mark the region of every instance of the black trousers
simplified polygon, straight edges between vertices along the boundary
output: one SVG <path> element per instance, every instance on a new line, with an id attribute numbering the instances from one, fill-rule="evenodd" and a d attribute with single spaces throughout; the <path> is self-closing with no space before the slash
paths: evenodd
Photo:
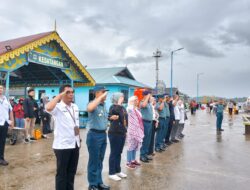
<path id="1" fill-rule="evenodd" d="M 171 119 L 170 118 L 169 125 L 167 131 L 166 138 L 165 139 L 165 143 L 169 143 L 170 139 L 170 135 L 172 130 L 173 125 L 173 121 L 175 120 Z"/>
<path id="2" fill-rule="evenodd" d="M 7 122 L 4 122 L 6 123 L 2 126 L 0 126 L 0 159 L 3 159 L 4 161 L 4 154 L 6 139 L 8 130 L 8 126 L 9 126 Z"/>
<path id="3" fill-rule="evenodd" d="M 47 134 L 51 132 L 50 121 L 51 123 L 51 117 L 48 113 L 44 113 L 41 117 L 43 126 L 43 134 Z"/>
<path id="4" fill-rule="evenodd" d="M 109 166 L 109 175 L 114 175 L 121 172 L 121 156 L 124 146 L 126 138 L 126 136 L 113 134 L 109 134 L 108 137 L 109 137 L 110 145 L 110 149 Z"/>
<path id="5" fill-rule="evenodd" d="M 74 190 L 74 180 L 77 169 L 79 157 L 79 149 L 76 144 L 76 148 L 72 149 L 64 149 L 60 150 L 58 149 L 54 149 L 55 155 L 56 155 L 57 163 L 56 183 L 56 190 Z"/>
<path id="6" fill-rule="evenodd" d="M 152 131 L 150 144 L 149 149 L 149 155 L 154 153 L 155 139 L 155 133 L 157 129 L 156 126 L 156 121 L 153 121 L 152 123 L 153 127 L 152 125 Z"/>

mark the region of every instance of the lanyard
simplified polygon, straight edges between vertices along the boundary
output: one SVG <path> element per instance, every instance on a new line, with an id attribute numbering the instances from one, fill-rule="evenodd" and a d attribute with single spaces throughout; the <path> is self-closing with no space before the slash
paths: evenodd
<path id="1" fill-rule="evenodd" d="M 74 122 L 75 126 L 76 126 L 75 112 L 73 107 L 72 106 L 73 112 L 73 116 L 72 114 L 68 108 L 66 106 L 66 108 Z"/>
<path id="2" fill-rule="evenodd" d="M 3 97 L 1 101 L 0 100 L 1 106 L 5 100 L 5 97 Z"/>

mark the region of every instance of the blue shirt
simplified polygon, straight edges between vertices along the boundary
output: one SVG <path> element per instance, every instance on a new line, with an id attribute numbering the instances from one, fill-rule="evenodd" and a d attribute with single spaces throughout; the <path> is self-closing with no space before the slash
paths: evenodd
<path id="1" fill-rule="evenodd" d="M 164 104 L 166 106 L 164 106 L 166 110 L 166 117 L 170 117 L 170 110 L 169 105 L 166 101 Z"/>
<path id="2" fill-rule="evenodd" d="M 156 105 L 156 109 L 158 110 L 159 116 L 159 117 L 163 118 L 170 117 L 170 113 L 169 106 L 165 101 L 164 104 L 163 108 L 160 112 L 159 108 L 161 104 L 161 102 L 158 102 Z"/>
<path id="3" fill-rule="evenodd" d="M 166 118 L 166 109 L 165 105 L 164 105 L 162 110 L 159 110 L 160 107 L 162 103 L 160 102 L 159 101 L 156 105 L 156 108 L 159 114 L 159 117 L 162 118 Z"/>
<path id="4" fill-rule="evenodd" d="M 92 129 L 101 130 L 105 130 L 107 129 L 108 121 L 108 112 L 107 112 L 105 104 L 99 104 L 94 111 L 90 112 L 88 112 L 88 119 L 87 128 Z"/>
<path id="5" fill-rule="evenodd" d="M 153 112 L 152 107 L 150 103 L 148 103 L 146 107 L 142 108 L 144 107 L 141 106 L 141 111 L 140 109 L 142 115 L 142 119 L 144 120 L 151 121 L 153 120 Z M 141 102 L 141 104 L 139 104 L 142 105 L 143 102 Z"/>
<path id="6" fill-rule="evenodd" d="M 220 104 L 217 105 L 217 109 L 216 113 L 224 114 L 223 113 L 224 109 L 224 105 Z"/>

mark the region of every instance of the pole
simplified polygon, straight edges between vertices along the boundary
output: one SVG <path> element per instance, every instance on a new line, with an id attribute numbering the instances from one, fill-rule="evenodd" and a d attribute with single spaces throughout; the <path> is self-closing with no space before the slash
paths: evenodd
<path id="1" fill-rule="evenodd" d="M 196 101 L 198 104 L 199 91 L 199 74 L 197 74 L 197 94 Z"/>
<path id="2" fill-rule="evenodd" d="M 172 50 L 171 55 L 171 78 L 170 82 L 171 80 L 170 89 L 170 95 L 172 98 L 173 94 L 173 53 L 174 53 Z"/>
<path id="3" fill-rule="evenodd" d="M 10 73 L 11 72 L 7 71 L 6 80 L 6 96 L 8 100 L 9 98 L 9 87 L 10 77 Z"/>
<path id="4" fill-rule="evenodd" d="M 171 52 L 171 79 L 170 94 L 171 98 L 173 95 L 173 56 L 174 52 L 179 51 L 185 49 L 183 47 L 172 51 Z"/>
<path id="5" fill-rule="evenodd" d="M 159 75 L 159 70 L 158 61 L 158 57 L 156 57 L 156 94 L 158 93 L 158 89 Z"/>

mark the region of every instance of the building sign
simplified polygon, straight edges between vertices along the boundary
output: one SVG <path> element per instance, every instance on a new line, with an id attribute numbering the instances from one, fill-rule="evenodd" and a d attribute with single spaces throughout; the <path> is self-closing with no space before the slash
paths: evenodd
<path id="1" fill-rule="evenodd" d="M 31 50 L 28 54 L 28 61 L 31 62 L 41 64 L 48 66 L 50 66 L 60 68 L 70 68 L 70 63 L 66 60 L 61 59 L 59 58 L 55 58 L 48 55 L 47 55 L 32 51 Z"/>

